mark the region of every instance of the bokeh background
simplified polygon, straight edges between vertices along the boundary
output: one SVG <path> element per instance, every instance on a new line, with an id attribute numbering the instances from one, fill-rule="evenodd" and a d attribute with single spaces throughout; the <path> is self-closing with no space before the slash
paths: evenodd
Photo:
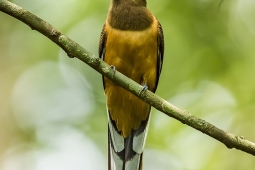
<path id="1" fill-rule="evenodd" d="M 5 14 L 0 11 L 0 170 L 94 170 L 107 169 L 107 120 L 101 76 L 86 65 L 77 59 L 69 59 L 65 53 L 57 46 L 46 38 L 19 21 Z M 173 104 L 225 130 L 255 142 L 255 0 L 249 0 L 189 0 L 148 0 L 148 7 L 160 21 L 164 29 L 165 39 L 165 56 L 163 69 L 157 94 L 161 96 Z M 233 149 L 229 150 L 221 143 L 159 112 L 154 109 L 144 155 L 144 170 L 224 170 L 228 169 L 239 170 L 255 170 L 255 162 L 254 157 L 246 153 Z M 110 0 L 12 0 L 14 2 L 45 20 L 95 54 L 97 54 L 99 35 L 108 11 Z"/>

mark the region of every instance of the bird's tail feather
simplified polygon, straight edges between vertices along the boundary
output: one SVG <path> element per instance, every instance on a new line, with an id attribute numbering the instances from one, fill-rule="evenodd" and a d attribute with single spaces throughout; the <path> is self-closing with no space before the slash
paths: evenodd
<path id="1" fill-rule="evenodd" d="M 140 126 L 137 130 L 133 130 L 130 135 L 126 138 L 123 137 L 117 130 L 115 123 L 109 117 L 108 132 L 108 164 L 109 170 L 142 170 L 142 163 L 143 151 L 147 134 L 150 115 L 146 120 L 142 122 Z"/>

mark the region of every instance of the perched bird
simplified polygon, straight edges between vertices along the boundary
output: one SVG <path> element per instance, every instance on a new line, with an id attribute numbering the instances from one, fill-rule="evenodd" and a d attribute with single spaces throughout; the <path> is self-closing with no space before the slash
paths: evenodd
<path id="1" fill-rule="evenodd" d="M 143 86 L 150 91 L 155 92 L 157 87 L 162 66 L 164 50 L 164 40 L 162 27 L 159 22 L 151 12 L 146 8 L 147 0 L 112 0 L 106 21 L 101 32 L 99 47 L 99 56 L 107 63 L 120 72 Z M 142 170 L 142 157 L 149 124 L 150 114 L 151 107 L 134 95 L 117 85 L 107 78 L 103 77 L 103 82 L 108 112 L 108 170 Z"/>

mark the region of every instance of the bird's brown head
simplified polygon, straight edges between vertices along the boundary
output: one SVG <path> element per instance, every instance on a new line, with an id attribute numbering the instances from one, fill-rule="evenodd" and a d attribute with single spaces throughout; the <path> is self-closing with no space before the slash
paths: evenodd
<path id="1" fill-rule="evenodd" d="M 112 3 L 108 14 L 108 18 L 107 19 L 109 24 L 114 28 L 122 30 L 143 30 L 147 28 L 152 24 L 153 20 L 153 16 L 150 11 L 146 8 L 146 0 L 112 0 Z"/>
<path id="2" fill-rule="evenodd" d="M 131 5 L 138 6 L 142 6 L 146 7 L 147 3 L 146 0 L 112 0 L 113 5 L 123 5 L 121 4 L 126 5 Z"/>

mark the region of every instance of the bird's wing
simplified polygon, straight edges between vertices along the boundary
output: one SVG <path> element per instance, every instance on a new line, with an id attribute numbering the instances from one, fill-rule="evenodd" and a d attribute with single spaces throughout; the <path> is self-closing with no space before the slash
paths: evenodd
<path id="1" fill-rule="evenodd" d="M 106 22 L 103 26 L 100 36 L 99 45 L 98 51 L 99 53 L 99 57 L 103 60 L 104 60 L 105 46 L 107 38 L 106 29 L 105 31 Z M 102 79 L 104 88 L 105 88 L 104 81 L 104 76 L 102 76 Z"/>
<path id="2" fill-rule="evenodd" d="M 162 68 L 164 56 L 164 36 L 162 27 L 159 21 L 158 22 L 158 35 L 157 42 L 158 46 L 157 65 L 157 78 L 156 87 L 154 92 L 155 92 L 157 87 L 158 83 Z"/>
<path id="3" fill-rule="evenodd" d="M 103 26 L 100 36 L 99 47 L 98 51 L 99 49 L 98 53 L 99 51 L 99 56 L 103 61 L 105 47 L 106 39 L 107 35 L 105 30 L 106 22 Z"/>

